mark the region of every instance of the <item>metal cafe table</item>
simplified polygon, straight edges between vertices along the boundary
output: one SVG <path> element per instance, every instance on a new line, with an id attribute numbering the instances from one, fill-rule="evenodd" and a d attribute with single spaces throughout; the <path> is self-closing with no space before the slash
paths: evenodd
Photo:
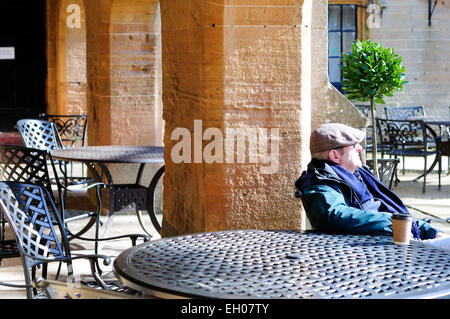
<path id="1" fill-rule="evenodd" d="M 149 233 L 141 219 L 140 210 L 147 210 L 153 226 L 160 233 L 161 227 L 154 210 L 154 194 L 156 186 L 164 171 L 164 165 L 157 170 L 148 186 L 141 185 L 141 178 L 146 164 L 164 164 L 164 148 L 157 146 L 132 146 L 118 145 L 116 146 L 96 146 L 78 147 L 53 150 L 51 154 L 53 158 L 65 161 L 78 161 L 86 164 L 93 176 L 99 181 L 105 182 L 109 188 L 110 201 L 109 212 L 110 216 L 124 208 L 129 206 L 135 204 L 140 224 L 145 231 Z M 140 164 L 137 174 L 135 184 L 115 184 L 111 175 L 105 163 L 135 163 Z M 110 218 L 106 229 L 109 228 L 112 218 Z"/>
<path id="2" fill-rule="evenodd" d="M 408 245 L 396 245 L 390 236 L 334 235 L 312 232 L 239 230 L 201 233 L 161 239 L 144 243 L 126 250 L 115 259 L 113 269 L 117 277 L 125 284 L 148 295 L 164 298 L 232 298 L 236 299 L 257 298 L 450 298 L 450 251 L 415 242 Z"/>
<path id="3" fill-rule="evenodd" d="M 433 163 L 427 173 L 431 172 L 432 169 L 439 163 L 439 170 L 441 170 L 441 156 L 450 156 L 450 141 L 443 141 L 442 139 L 441 132 L 436 132 L 432 127 L 439 127 L 440 131 L 443 126 L 450 127 L 450 115 L 440 115 L 438 116 L 420 116 L 408 117 L 408 120 L 420 121 L 429 129 L 436 141 L 437 153 Z M 439 178 L 438 187 L 440 190 L 441 184 L 441 178 L 439 173 Z"/>

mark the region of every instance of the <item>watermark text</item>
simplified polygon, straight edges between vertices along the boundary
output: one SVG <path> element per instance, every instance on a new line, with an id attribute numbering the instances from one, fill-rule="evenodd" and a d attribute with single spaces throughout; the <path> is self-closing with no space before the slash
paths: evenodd
<path id="1" fill-rule="evenodd" d="M 264 174 L 272 174 L 278 171 L 279 163 L 279 128 L 225 128 L 225 137 L 220 129 L 216 128 L 208 128 L 203 131 L 202 120 L 194 120 L 194 125 L 193 138 L 190 131 L 186 128 L 176 128 L 171 135 L 170 139 L 180 141 L 173 146 L 171 153 L 171 158 L 174 163 L 206 163 L 210 164 L 215 163 L 245 163 L 262 164 L 259 171 Z M 204 141 L 210 142 L 203 147 Z"/>

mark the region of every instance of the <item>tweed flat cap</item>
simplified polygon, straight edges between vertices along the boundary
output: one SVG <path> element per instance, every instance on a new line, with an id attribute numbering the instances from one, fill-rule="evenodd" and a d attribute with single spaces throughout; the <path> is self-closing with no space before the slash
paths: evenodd
<path id="1" fill-rule="evenodd" d="M 364 132 L 346 125 L 339 123 L 330 123 L 326 124 L 323 124 L 317 127 L 312 131 L 310 139 L 310 149 L 311 153 L 317 153 L 331 150 L 335 148 L 347 146 L 356 144 L 361 142 L 365 138 L 365 134 Z"/>

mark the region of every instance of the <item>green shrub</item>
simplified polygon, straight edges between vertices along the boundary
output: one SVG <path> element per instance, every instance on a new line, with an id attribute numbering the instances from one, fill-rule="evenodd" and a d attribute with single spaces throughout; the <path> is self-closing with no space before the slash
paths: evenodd
<path id="1" fill-rule="evenodd" d="M 372 132 L 372 138 L 373 144 L 372 148 L 374 168 L 378 167 L 376 158 L 377 152 L 377 145 L 375 125 L 375 119 L 376 103 L 385 104 L 384 96 L 393 96 L 394 91 L 402 91 L 404 84 L 408 83 L 405 79 L 405 68 L 402 64 L 402 58 L 396 54 L 392 48 L 383 48 L 380 43 L 367 40 L 363 42 L 357 40 L 352 47 L 352 51 L 347 54 L 343 53 L 342 65 L 341 66 L 343 79 L 342 83 L 344 91 L 348 94 L 348 99 L 354 99 L 365 102 L 370 101 L 371 110 Z M 378 170 L 374 169 L 375 176 L 378 176 Z"/>

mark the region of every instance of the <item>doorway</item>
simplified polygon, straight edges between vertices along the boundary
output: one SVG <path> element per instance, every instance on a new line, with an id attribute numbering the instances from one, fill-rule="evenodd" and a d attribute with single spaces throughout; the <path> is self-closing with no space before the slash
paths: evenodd
<path id="1" fill-rule="evenodd" d="M 0 131 L 4 132 L 13 131 L 17 120 L 23 118 L 36 117 L 45 110 L 46 53 L 45 10 L 45 0 L 16 0 L 12 1 L 1 1 L 0 6 L 0 125 Z"/>

